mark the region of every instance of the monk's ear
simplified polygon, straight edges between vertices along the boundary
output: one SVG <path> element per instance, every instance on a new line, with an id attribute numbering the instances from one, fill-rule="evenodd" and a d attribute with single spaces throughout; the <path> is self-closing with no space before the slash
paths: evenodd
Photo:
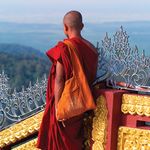
<path id="1" fill-rule="evenodd" d="M 81 27 L 81 31 L 83 29 L 84 25 L 82 22 Z"/>
<path id="2" fill-rule="evenodd" d="M 65 23 L 64 26 L 65 31 L 68 31 L 68 27 Z"/>

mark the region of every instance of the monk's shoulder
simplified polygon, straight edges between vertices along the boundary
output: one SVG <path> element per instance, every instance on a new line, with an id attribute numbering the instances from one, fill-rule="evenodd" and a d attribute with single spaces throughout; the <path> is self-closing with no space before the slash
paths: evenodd
<path id="1" fill-rule="evenodd" d="M 62 41 L 59 41 L 57 45 L 57 50 L 60 52 L 61 56 L 69 56 L 68 46 Z"/>
<path id="2" fill-rule="evenodd" d="M 52 48 L 51 49 L 51 50 L 56 52 L 57 53 L 65 52 L 67 48 L 67 47 L 64 42 L 60 41 Z"/>
<path id="3" fill-rule="evenodd" d="M 65 44 L 63 42 L 59 41 L 53 48 L 49 49 L 46 53 L 49 58 L 57 60 L 58 59 L 62 56 L 60 55 L 64 55 L 66 52 L 67 48 Z"/>
<path id="4" fill-rule="evenodd" d="M 58 49 L 62 50 L 66 50 L 67 48 L 66 44 L 62 41 L 59 41 L 56 46 Z"/>
<path id="5" fill-rule="evenodd" d="M 98 54 L 98 52 L 96 48 L 92 43 L 85 39 L 83 39 L 86 44 L 97 54 Z"/>

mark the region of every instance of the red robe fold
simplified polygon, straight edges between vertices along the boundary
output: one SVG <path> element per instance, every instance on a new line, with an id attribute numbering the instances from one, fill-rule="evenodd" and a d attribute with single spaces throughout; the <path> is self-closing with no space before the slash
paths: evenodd
<path id="1" fill-rule="evenodd" d="M 38 137 L 37 147 L 43 150 L 82 150 L 84 137 L 83 128 L 83 114 L 79 116 L 75 117 L 72 118 L 66 121 L 65 122 L 65 128 L 62 124 L 62 123 L 57 121 L 55 115 L 55 111 L 54 100 L 55 102 L 54 93 L 54 88 L 56 69 L 56 64 L 58 60 L 63 65 L 65 72 L 65 80 L 68 80 L 72 75 L 72 68 L 70 60 L 69 53 L 67 49 L 67 47 L 63 42 L 59 42 L 55 47 L 47 51 L 47 54 L 53 64 L 51 68 L 50 74 L 48 80 L 47 90 L 46 97 L 46 105 L 43 118 L 42 121 L 39 132 Z M 79 54 L 80 59 L 83 61 L 83 65 L 85 73 L 90 84 L 93 82 L 96 74 L 97 64 L 98 55 L 92 50 L 91 49 L 88 44 L 87 44 L 80 39 L 78 38 L 71 38 L 73 39 L 68 39 L 76 48 Z"/>

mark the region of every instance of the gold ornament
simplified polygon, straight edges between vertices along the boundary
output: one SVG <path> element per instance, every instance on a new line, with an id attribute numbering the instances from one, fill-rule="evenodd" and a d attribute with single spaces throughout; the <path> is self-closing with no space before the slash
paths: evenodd
<path id="1" fill-rule="evenodd" d="M 104 150 L 105 148 L 106 141 L 107 119 L 108 112 L 106 104 L 106 98 L 105 100 L 104 96 L 100 96 L 97 100 L 96 103 L 97 101 L 97 107 L 94 112 L 95 116 L 94 115 L 93 121 L 92 128 L 93 126 L 92 133 L 92 139 L 94 142 L 92 148 L 92 150 Z"/>
<path id="2" fill-rule="evenodd" d="M 43 112 L 41 112 L 25 120 L 20 122 L 21 123 L 17 123 L 6 129 L 1 131 L 0 134 L 0 148 L 2 148 L 6 146 L 16 142 L 37 132 L 39 129 L 43 114 Z"/>
<path id="3" fill-rule="evenodd" d="M 23 144 L 14 148 L 11 149 L 13 150 L 41 150 L 37 148 L 36 147 L 37 139 L 38 138 L 34 139 Z"/>
<path id="4" fill-rule="evenodd" d="M 123 94 L 122 102 L 121 111 L 125 114 L 129 113 L 129 114 L 133 115 L 137 114 L 140 115 L 144 115 L 149 117 L 150 115 L 150 96 L 144 95 Z"/>
<path id="5" fill-rule="evenodd" d="M 124 127 L 120 127 L 118 133 L 118 145 L 117 150 L 150 150 L 150 130 L 139 129 L 135 128 Z"/>

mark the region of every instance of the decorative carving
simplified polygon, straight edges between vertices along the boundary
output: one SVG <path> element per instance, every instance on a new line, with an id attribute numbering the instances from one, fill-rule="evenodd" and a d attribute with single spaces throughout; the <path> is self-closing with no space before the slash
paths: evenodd
<path id="1" fill-rule="evenodd" d="M 132 114 L 144 115 L 149 117 L 150 115 L 150 96 L 144 95 L 123 94 L 122 101 L 121 111 L 125 114 L 130 113 L 128 114 L 134 115 Z"/>
<path id="2" fill-rule="evenodd" d="M 92 133 L 92 140 L 94 141 L 93 145 L 92 150 L 104 150 L 105 148 L 106 141 L 107 125 L 107 118 L 108 112 L 106 104 L 106 99 L 102 96 L 100 96 L 97 100 L 97 107 L 95 111 L 94 112 L 95 115 L 93 119 L 93 123 L 92 128 L 93 126 Z"/>
<path id="3" fill-rule="evenodd" d="M 36 149 L 37 138 L 32 140 L 28 142 L 26 142 L 26 143 L 21 145 L 17 147 L 12 149 L 13 150 L 41 150 L 37 148 Z"/>
<path id="4" fill-rule="evenodd" d="M 4 74 L 4 70 L 1 75 L 0 73 L 0 130 L 1 130 L 10 126 L 15 123 L 19 122 L 35 114 L 43 109 L 45 105 L 45 97 L 47 80 L 45 75 L 44 78 L 40 83 L 37 78 L 37 82 L 32 86 L 30 82 L 28 89 L 27 87 L 26 91 L 23 86 L 21 92 L 16 92 L 15 88 L 14 91 L 11 95 L 10 92 L 10 88 L 8 82 L 8 77 Z"/>
<path id="5" fill-rule="evenodd" d="M 25 120 L 20 122 L 21 123 L 17 123 L 6 129 L 0 132 L 0 148 L 2 148 L 13 143 L 31 135 L 39 130 L 40 124 L 42 120 L 43 112 L 41 112 Z"/>
<path id="6" fill-rule="evenodd" d="M 132 84 L 133 89 L 133 91 L 135 86 L 149 86 L 150 84 L 150 57 L 146 56 L 144 50 L 141 55 L 136 45 L 134 49 L 133 50 L 130 46 L 128 40 L 129 36 L 127 34 L 123 29 L 121 26 L 120 30 L 115 33 L 113 40 L 109 38 L 107 32 L 105 37 L 102 41 L 102 45 L 100 48 L 98 43 L 97 47 L 99 54 L 99 66 L 97 74 L 97 78 L 96 82 L 106 79 L 107 79 L 107 84 L 116 88 L 120 88 L 121 87 L 117 85 L 118 82 L 122 82 L 126 83 L 126 87 L 127 87 Z M 150 90 L 145 92 L 149 92 L 150 94 Z"/>
<path id="7" fill-rule="evenodd" d="M 150 148 L 150 130 L 139 129 L 126 127 L 120 127 L 118 133 L 118 146 L 117 150 L 149 150 Z"/>

